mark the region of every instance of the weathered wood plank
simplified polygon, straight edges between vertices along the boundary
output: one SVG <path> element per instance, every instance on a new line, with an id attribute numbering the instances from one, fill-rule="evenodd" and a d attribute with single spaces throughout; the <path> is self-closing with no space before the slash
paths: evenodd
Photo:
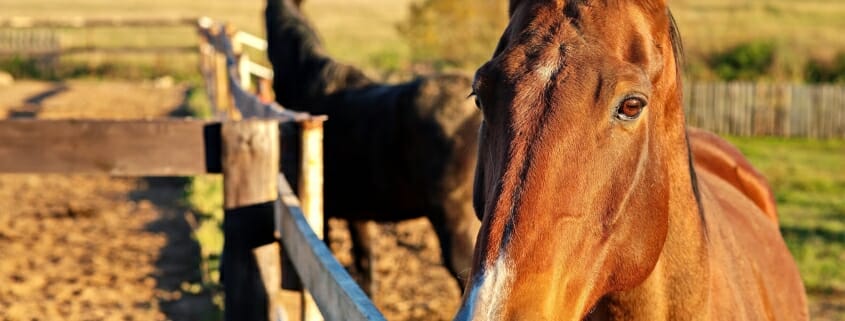
<path id="1" fill-rule="evenodd" d="M 120 121 L 90 120 L 0 120 L 0 173 L 99 173 L 123 176 L 185 176 L 220 172 L 220 124 L 203 121 L 170 119 L 166 120 L 142 120 Z"/>
<path id="2" fill-rule="evenodd" d="M 229 71 L 226 53 L 218 50 L 214 54 L 215 100 L 214 104 L 219 112 L 225 112 L 229 119 L 235 118 L 234 111 L 234 104 L 229 81 Z M 217 28 L 211 28 L 212 37 L 212 43 L 217 48 L 222 47 L 221 40 L 226 36 L 216 37 L 221 34 L 225 34 L 225 31 Z"/>
<path id="3" fill-rule="evenodd" d="M 188 45 L 182 46 L 175 45 L 171 46 L 152 46 L 148 47 L 132 46 L 109 47 L 95 46 L 85 46 L 73 47 L 61 49 L 61 53 L 64 55 L 83 54 L 192 54 L 197 51 L 197 47 L 194 45 Z"/>
<path id="4" fill-rule="evenodd" d="M 280 275 L 279 248 L 275 233 L 275 202 L 278 196 L 277 178 L 279 171 L 279 127 L 275 121 L 251 120 L 247 121 L 223 123 L 221 133 L 224 182 L 224 249 L 221 266 L 221 272 L 225 293 L 225 320 L 267 321 L 274 319 L 275 308 L 273 299 L 281 286 Z"/>
<path id="5" fill-rule="evenodd" d="M 299 203 L 290 186 L 283 175 L 279 175 L 279 190 L 283 203 L 281 215 L 281 233 L 282 243 L 287 254 L 292 258 L 292 262 L 298 274 L 315 299 L 326 321 L 381 321 L 385 319 L 347 272 L 335 259 L 332 253 L 318 237 L 311 228 L 303 213 Z"/>
<path id="6" fill-rule="evenodd" d="M 25 17 L 12 17 L 4 18 L 0 17 L 0 28 L 79 28 L 102 27 L 168 27 L 189 26 L 197 23 L 199 17 L 152 17 L 140 18 L 118 17 L 103 17 L 99 18 L 83 17 L 64 19 L 47 18 Z"/>
<path id="7" fill-rule="evenodd" d="M 260 120 L 247 120 L 249 121 L 225 122 L 222 126 L 222 149 L 224 184 L 224 209 L 231 209 L 274 201 L 277 193 L 276 187 L 275 174 L 279 172 L 279 127 L 276 121 Z"/>

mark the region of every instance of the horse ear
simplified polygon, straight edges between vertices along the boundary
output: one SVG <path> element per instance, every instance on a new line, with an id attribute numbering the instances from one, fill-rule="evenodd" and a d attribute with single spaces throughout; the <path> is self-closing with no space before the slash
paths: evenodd
<path id="1" fill-rule="evenodd" d="M 305 0 L 293 0 L 293 1 L 297 8 L 301 8 L 302 2 Z"/>

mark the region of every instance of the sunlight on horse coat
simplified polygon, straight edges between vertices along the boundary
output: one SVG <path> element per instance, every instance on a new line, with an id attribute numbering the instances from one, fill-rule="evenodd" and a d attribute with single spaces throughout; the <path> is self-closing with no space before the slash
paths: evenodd
<path id="1" fill-rule="evenodd" d="M 482 220 L 470 281 L 458 320 L 807 320 L 807 308 L 803 285 L 779 231 L 771 193 L 765 181 L 735 149 L 706 132 L 691 131 L 693 149 L 702 159 L 693 166 L 681 102 L 680 40 L 665 2 L 657 0 L 511 0 L 510 22 L 491 60 L 478 69 L 473 88 L 484 116 L 480 137 L 474 196 L 476 212 Z"/>

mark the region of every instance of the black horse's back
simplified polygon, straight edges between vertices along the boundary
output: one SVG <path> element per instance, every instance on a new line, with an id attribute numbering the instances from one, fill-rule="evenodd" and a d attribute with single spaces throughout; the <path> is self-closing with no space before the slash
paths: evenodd
<path id="1" fill-rule="evenodd" d="M 339 63 L 326 55 L 316 34 L 291 0 L 268 0 L 266 15 L 269 57 L 275 73 L 274 88 L 278 102 L 286 108 L 329 116 L 324 128 L 325 186 L 325 209 L 328 216 L 356 220 L 396 221 L 423 216 L 427 216 L 438 234 L 446 263 L 455 275 L 469 266 L 478 223 L 471 206 L 472 182 L 476 159 L 477 131 L 481 122 L 481 116 L 467 96 L 472 91 L 469 77 L 458 75 L 429 76 L 398 84 L 377 83 L 355 67 Z"/>

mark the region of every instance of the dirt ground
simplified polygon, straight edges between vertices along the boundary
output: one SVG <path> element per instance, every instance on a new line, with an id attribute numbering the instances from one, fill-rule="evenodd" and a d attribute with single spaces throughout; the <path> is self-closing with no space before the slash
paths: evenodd
<path id="1" fill-rule="evenodd" d="M 184 287 L 200 281 L 198 244 L 191 238 L 186 216 L 193 215 L 181 202 L 185 179 L 144 178 L 138 179 L 77 175 L 0 175 L 0 321 L 65 320 L 213 320 L 214 306 L 208 293 L 194 293 Z M 417 219 L 401 223 L 377 225 L 379 238 L 375 242 L 375 303 L 389 320 L 450 320 L 459 303 L 460 292 L 456 283 L 441 265 L 437 240 L 427 220 Z M 0 87 L 0 117 L 39 118 L 147 118 L 180 115 L 186 88 L 178 86 L 158 86 L 153 83 L 121 83 L 73 82 L 61 84 L 34 82 L 19 82 L 10 87 Z M 811 311 L 815 320 L 845 320 L 840 296 L 813 297 Z M 345 222 L 331 219 L 331 246 L 343 264 L 350 265 L 349 240 Z"/>
<path id="2" fill-rule="evenodd" d="M 428 220 L 423 218 L 397 223 L 372 224 L 371 228 L 376 229 L 378 238 L 372 241 L 375 262 L 374 266 L 375 272 L 372 300 L 388 320 L 395 321 L 409 320 L 430 321 L 451 320 L 458 308 L 461 293 L 457 283 L 442 265 L 438 240 Z M 329 223 L 331 230 L 330 237 L 332 249 L 342 264 L 351 267 L 352 257 L 350 251 L 350 243 L 346 221 L 332 219 Z"/>
<path id="3" fill-rule="evenodd" d="M 200 278 L 197 267 L 199 256 L 198 246 L 192 239 L 185 215 L 190 213 L 179 204 L 185 179 L 136 179 L 83 175 L 0 175 L 0 285 L 0 320 L 203 320 L 213 309 L 210 296 L 203 293 L 196 295 L 182 290 L 183 285 L 197 282 Z M 0 88 L 0 116 L 23 118 L 145 118 L 171 116 L 182 104 L 186 87 L 157 88 L 154 84 L 77 82 L 59 84 L 36 82 L 18 82 L 13 86 Z"/>
<path id="4" fill-rule="evenodd" d="M 208 293 L 196 295 L 182 290 L 183 285 L 199 282 L 197 245 L 191 238 L 185 216 L 192 214 L 180 202 L 184 179 L 137 179 L 79 175 L 0 175 L 0 285 L 0 320 L 209 320 L 214 308 Z M 376 271 L 375 302 L 389 320 L 449 320 L 457 307 L 460 291 L 445 268 L 440 265 L 438 242 L 426 219 L 418 219 L 407 222 L 377 226 L 381 236 L 376 242 Z M 177 86 L 162 88 L 153 83 L 89 82 L 82 81 L 66 83 L 18 82 L 13 86 L 0 88 L 0 117 L 55 119 L 60 118 L 89 118 L 112 119 L 149 118 L 180 115 L 186 88 Z M 349 241 L 344 222 L 333 220 L 332 245 L 343 263 L 350 264 Z"/>

